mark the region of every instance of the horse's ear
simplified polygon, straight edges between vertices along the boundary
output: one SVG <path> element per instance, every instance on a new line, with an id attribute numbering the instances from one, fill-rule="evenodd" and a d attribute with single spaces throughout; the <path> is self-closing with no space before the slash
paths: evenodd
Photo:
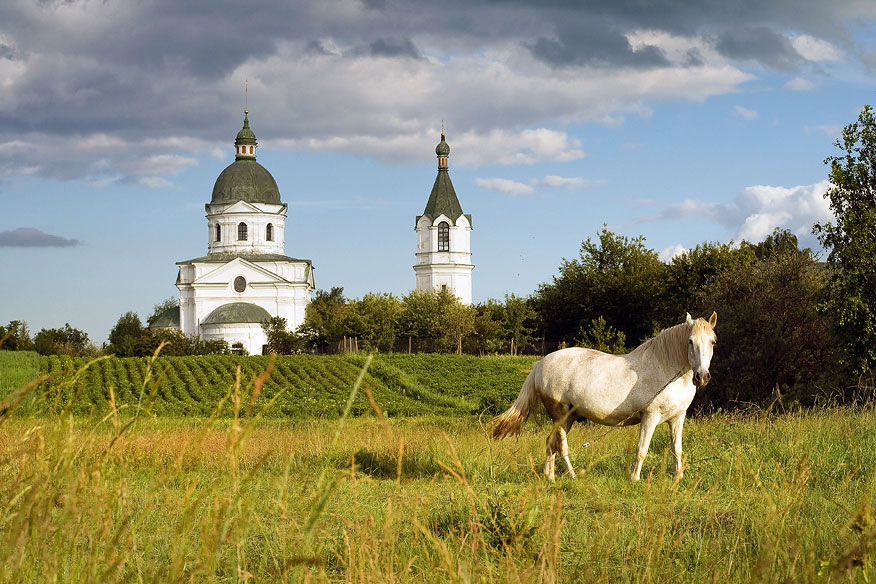
<path id="1" fill-rule="evenodd" d="M 693 320 L 690 314 L 691 313 L 686 313 L 686 324 L 692 324 L 693 322 Z"/>
<path id="2" fill-rule="evenodd" d="M 717 314 L 714 310 L 713 312 L 709 319 L 709 325 L 713 328 L 715 327 L 717 319 Z"/>

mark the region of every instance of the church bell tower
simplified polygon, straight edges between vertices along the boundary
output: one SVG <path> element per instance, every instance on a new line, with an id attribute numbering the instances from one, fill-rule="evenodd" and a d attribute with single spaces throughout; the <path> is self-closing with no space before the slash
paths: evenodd
<path id="1" fill-rule="evenodd" d="M 449 175 L 448 164 L 450 149 L 442 132 L 436 151 L 438 162 L 438 173 L 423 214 L 416 218 L 415 228 L 418 242 L 416 256 L 417 260 L 413 268 L 416 275 L 416 290 L 423 291 L 446 289 L 454 293 L 463 304 L 472 304 L 472 272 L 474 267 L 471 261 L 470 236 L 472 225 L 471 215 L 464 214 Z"/>

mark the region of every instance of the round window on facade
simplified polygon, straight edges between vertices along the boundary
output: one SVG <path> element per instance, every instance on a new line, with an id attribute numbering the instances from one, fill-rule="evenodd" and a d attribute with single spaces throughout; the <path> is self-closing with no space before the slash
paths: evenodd
<path id="1" fill-rule="evenodd" d="M 240 293 L 244 292 L 247 284 L 246 279 L 242 276 L 237 276 L 234 280 L 233 285 L 235 292 Z"/>

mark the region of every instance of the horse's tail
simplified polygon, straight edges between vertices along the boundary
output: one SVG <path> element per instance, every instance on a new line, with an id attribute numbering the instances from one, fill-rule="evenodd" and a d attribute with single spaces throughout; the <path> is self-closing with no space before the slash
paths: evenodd
<path id="1" fill-rule="evenodd" d="M 509 409 L 491 421 L 492 429 L 491 435 L 495 439 L 500 439 L 510 434 L 519 434 L 521 427 L 538 403 L 535 378 L 540 369 L 542 363 L 538 361 L 527 377 L 517 398 Z"/>

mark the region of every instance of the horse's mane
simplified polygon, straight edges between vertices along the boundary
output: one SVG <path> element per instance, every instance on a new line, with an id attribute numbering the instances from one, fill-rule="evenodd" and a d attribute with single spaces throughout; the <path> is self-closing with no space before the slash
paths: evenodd
<path id="1" fill-rule="evenodd" d="M 652 350 L 661 361 L 679 361 L 686 360 L 687 343 L 686 341 L 692 328 L 686 323 L 679 324 L 662 330 L 653 337 L 645 341 L 633 350 L 630 354 L 643 353 L 648 350 Z M 705 322 L 699 322 L 703 319 L 697 319 L 694 323 L 694 328 L 698 325 L 702 326 Z"/>

